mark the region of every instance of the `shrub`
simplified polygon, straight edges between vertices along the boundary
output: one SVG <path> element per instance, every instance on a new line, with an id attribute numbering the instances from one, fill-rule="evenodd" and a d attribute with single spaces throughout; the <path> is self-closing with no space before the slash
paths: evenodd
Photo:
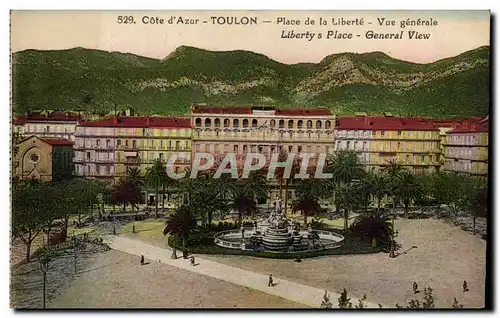
<path id="1" fill-rule="evenodd" d="M 370 242 L 375 239 L 384 246 L 390 244 L 391 240 L 392 230 L 392 225 L 390 220 L 388 216 L 380 214 L 372 214 L 370 215 L 361 215 L 356 219 L 351 227 L 351 230 L 354 235 L 359 237 Z"/>

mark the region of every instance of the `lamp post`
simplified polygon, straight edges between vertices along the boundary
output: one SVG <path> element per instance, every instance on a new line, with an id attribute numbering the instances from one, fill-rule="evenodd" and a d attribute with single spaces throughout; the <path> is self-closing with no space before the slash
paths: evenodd
<path id="1" fill-rule="evenodd" d="M 39 267 L 43 274 L 43 309 L 47 308 L 46 307 L 46 274 L 48 270 L 49 266 L 49 258 L 45 256 L 41 256 L 39 260 Z"/>

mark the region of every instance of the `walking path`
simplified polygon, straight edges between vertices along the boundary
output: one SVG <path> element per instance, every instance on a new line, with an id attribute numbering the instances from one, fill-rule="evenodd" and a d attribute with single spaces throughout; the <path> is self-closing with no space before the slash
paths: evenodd
<path id="1" fill-rule="evenodd" d="M 192 266 L 188 260 L 182 258 L 174 259 L 171 258 L 172 250 L 162 248 L 140 241 L 120 236 L 108 236 L 107 242 L 111 248 L 130 254 L 139 256 L 143 255 L 149 261 L 162 263 L 232 283 L 254 289 L 312 307 L 319 308 L 322 301 L 325 290 L 273 277 L 276 286 L 272 287 L 268 287 L 268 275 L 261 274 L 222 264 L 212 261 L 196 257 L 197 266 Z M 328 291 L 332 303 L 336 308 L 340 294 L 334 292 Z M 378 304 L 367 302 L 363 302 L 367 308 L 378 308 Z M 353 306 L 358 305 L 358 299 L 350 298 Z"/>

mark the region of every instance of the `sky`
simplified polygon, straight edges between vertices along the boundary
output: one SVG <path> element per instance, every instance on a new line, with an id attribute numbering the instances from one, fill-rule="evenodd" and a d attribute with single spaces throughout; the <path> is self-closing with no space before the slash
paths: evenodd
<path id="1" fill-rule="evenodd" d="M 246 50 L 264 54 L 281 63 L 318 62 L 326 56 L 334 53 L 353 52 L 360 53 L 381 51 L 395 58 L 418 63 L 427 63 L 453 56 L 490 43 L 490 11 L 478 11 L 11 11 L 11 51 L 15 52 L 27 49 L 58 50 L 79 47 L 135 54 L 155 58 L 165 58 L 179 46 L 184 45 L 215 51 Z M 257 25 L 224 25 L 212 24 L 211 17 L 257 17 Z M 401 28 L 400 22 L 418 18 L 427 20 L 431 18 L 439 24 L 435 26 L 412 26 Z M 377 34 L 404 32 L 403 39 L 366 39 L 366 33 L 370 30 Z M 190 25 L 178 24 L 168 25 L 168 19 L 173 16 L 199 19 L 198 24 Z M 296 33 L 310 32 L 316 35 L 311 41 L 304 38 L 298 39 L 282 38 L 282 31 L 285 35 L 292 30 Z M 326 39 L 327 31 L 335 31 L 354 34 L 352 39 Z M 332 19 L 363 20 L 363 25 L 331 25 Z M 409 30 L 431 35 L 427 40 L 408 39 Z M 165 24 L 143 24 L 142 17 L 163 19 Z M 133 16 L 135 23 L 118 24 L 118 16 Z M 300 25 L 285 25 L 276 21 L 280 17 L 290 21 L 299 19 Z M 395 21 L 396 25 L 380 26 L 378 21 L 383 18 Z M 315 21 L 315 25 L 303 25 L 307 17 Z M 328 25 L 319 25 L 319 17 L 327 21 Z M 322 33 L 324 38 L 318 39 L 318 33 Z"/>

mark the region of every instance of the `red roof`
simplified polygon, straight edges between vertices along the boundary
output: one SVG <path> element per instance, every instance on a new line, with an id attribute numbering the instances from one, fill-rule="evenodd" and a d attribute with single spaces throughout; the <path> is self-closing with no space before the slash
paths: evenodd
<path id="1" fill-rule="evenodd" d="M 336 130 L 376 130 L 383 131 L 381 130 L 421 131 L 435 131 L 439 130 L 433 125 L 433 123 L 427 120 L 419 118 L 382 117 L 339 117 L 336 121 Z"/>
<path id="2" fill-rule="evenodd" d="M 469 118 L 465 118 L 447 119 L 443 120 L 435 119 L 428 119 L 432 122 L 433 122 L 435 127 L 439 127 L 454 128 L 458 127 L 467 123 L 477 123 L 483 120 L 484 120 L 484 118 L 478 117 L 473 117 Z"/>
<path id="3" fill-rule="evenodd" d="M 55 122 L 53 121 L 60 122 L 81 122 L 82 120 L 80 116 L 75 114 L 69 113 L 55 112 L 44 114 L 39 113 L 41 112 L 32 112 L 25 116 L 18 117 L 13 120 L 14 124 L 21 125 L 27 122 Z"/>
<path id="4" fill-rule="evenodd" d="M 202 114 L 206 113 L 211 114 L 248 114 L 248 115 L 252 114 L 252 108 L 250 107 L 209 107 L 197 106 L 192 109 L 192 113 L 195 114 Z"/>
<path id="5" fill-rule="evenodd" d="M 54 146 L 62 145 L 67 146 L 72 146 L 74 143 L 70 140 L 62 138 L 41 138 L 42 140 L 51 145 Z"/>
<path id="6" fill-rule="evenodd" d="M 327 109 L 311 108 L 294 108 L 290 109 L 280 109 L 276 110 L 276 115 L 281 116 L 332 116 L 332 115 L 331 111 Z"/>
<path id="7" fill-rule="evenodd" d="M 466 122 L 452 130 L 451 133 L 473 133 L 488 132 L 489 130 L 489 121 L 488 119 L 484 119 L 479 122 L 475 122 L 471 123 L 470 122 Z"/>
<path id="8" fill-rule="evenodd" d="M 190 118 L 184 117 L 137 117 L 113 116 L 94 121 L 90 121 L 82 124 L 79 126 L 90 127 L 118 127 L 141 128 L 151 127 L 152 128 L 191 128 Z"/>

